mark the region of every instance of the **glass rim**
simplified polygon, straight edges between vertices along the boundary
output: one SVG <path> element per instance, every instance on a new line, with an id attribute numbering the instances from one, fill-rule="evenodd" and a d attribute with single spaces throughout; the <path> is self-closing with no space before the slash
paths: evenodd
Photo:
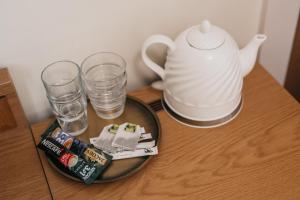
<path id="1" fill-rule="evenodd" d="M 50 86 L 64 86 L 74 81 L 78 77 L 80 77 L 80 68 L 78 64 L 72 61 L 68 60 L 58 60 L 60 61 L 56 61 L 49 64 L 45 67 L 44 68 L 42 71 L 41 75 L 41 79 L 45 85 Z M 58 63 L 67 63 L 71 64 L 70 63 L 74 65 L 75 67 L 76 65 L 77 71 L 77 75 L 69 81 L 65 82 L 67 83 L 55 84 L 48 84 L 46 80 L 44 80 L 43 76 L 46 70 L 50 67 Z"/>
<path id="2" fill-rule="evenodd" d="M 113 81 L 125 75 L 126 73 L 126 66 L 127 64 L 124 58 L 118 54 L 114 52 L 104 51 L 102 52 L 97 52 L 90 55 L 84 59 L 81 63 L 80 68 L 81 74 L 84 78 L 84 81 L 91 82 L 106 82 Z M 117 57 L 120 58 L 124 65 L 124 66 L 120 74 L 113 78 L 108 80 L 94 80 L 86 79 L 86 75 L 83 71 L 84 65 L 87 60 L 96 55 L 112 55 Z"/>

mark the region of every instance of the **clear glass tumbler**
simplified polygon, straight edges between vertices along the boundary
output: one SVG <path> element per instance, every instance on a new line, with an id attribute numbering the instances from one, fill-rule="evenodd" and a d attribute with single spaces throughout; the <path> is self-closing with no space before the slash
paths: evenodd
<path id="1" fill-rule="evenodd" d="M 86 97 L 82 85 L 81 79 L 80 70 L 79 66 L 75 63 L 71 61 L 57 61 L 45 67 L 42 72 L 41 76 L 47 95 L 49 101 L 53 111 L 63 131 L 70 134 L 74 136 L 78 135 L 84 132 L 88 126 L 87 119 L 87 106 Z"/>
<path id="2" fill-rule="evenodd" d="M 126 84 L 127 80 L 126 69 L 126 63 L 124 59 L 120 56 L 114 53 L 108 52 L 99 52 L 91 55 L 84 60 L 81 65 L 81 70 L 83 78 L 86 91 L 93 107 L 95 111 L 98 116 L 104 119 L 113 119 L 118 117 L 123 113 L 126 99 Z"/>

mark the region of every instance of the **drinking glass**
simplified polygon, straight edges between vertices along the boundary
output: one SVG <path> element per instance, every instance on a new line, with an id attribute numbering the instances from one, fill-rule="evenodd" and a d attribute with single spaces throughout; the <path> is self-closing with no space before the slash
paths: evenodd
<path id="1" fill-rule="evenodd" d="M 84 132 L 88 126 L 87 119 L 87 106 L 86 97 L 82 85 L 79 66 L 75 63 L 71 61 L 57 61 L 45 67 L 42 72 L 41 77 L 46 91 L 47 97 L 54 113 L 63 131 L 71 135 L 75 136 L 80 134 Z"/>
<path id="2" fill-rule="evenodd" d="M 92 105 L 95 111 L 98 116 L 104 119 L 113 119 L 118 117 L 123 113 L 126 99 L 126 84 L 127 80 L 126 69 L 126 62 L 122 57 L 117 54 L 110 52 L 99 52 L 91 55 L 84 60 L 81 65 L 81 69 L 82 75 L 84 82 L 85 88 Z"/>

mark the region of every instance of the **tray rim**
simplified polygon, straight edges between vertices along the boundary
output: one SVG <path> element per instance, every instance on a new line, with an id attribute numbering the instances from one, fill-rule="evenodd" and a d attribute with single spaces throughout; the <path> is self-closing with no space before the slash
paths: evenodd
<path id="1" fill-rule="evenodd" d="M 145 158 L 139 166 L 129 170 L 122 175 L 114 178 L 110 178 L 102 180 L 100 179 L 101 180 L 96 179 L 93 183 L 94 184 L 104 183 L 113 182 L 129 177 L 133 175 L 139 171 L 153 158 L 153 154 L 148 156 L 143 156 L 143 158 Z M 134 101 L 135 101 L 147 109 L 151 114 L 157 126 L 157 138 L 156 145 L 159 150 L 159 148 L 161 137 L 161 125 L 158 117 L 155 111 L 146 103 L 138 98 L 131 95 L 126 95 L 126 98 L 128 98 Z M 64 172 L 57 167 L 51 160 L 45 152 L 44 152 L 47 159 L 47 161 L 55 171 L 64 176 L 72 180 L 83 183 L 80 179 Z M 45 130 L 41 136 L 45 134 L 57 121 L 55 118 L 54 120 Z"/>

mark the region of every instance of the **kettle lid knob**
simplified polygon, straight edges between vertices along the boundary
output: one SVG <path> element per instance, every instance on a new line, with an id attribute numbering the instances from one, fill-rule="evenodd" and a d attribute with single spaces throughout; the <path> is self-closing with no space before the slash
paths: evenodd
<path id="1" fill-rule="evenodd" d="M 221 29 L 211 24 L 208 20 L 204 20 L 201 24 L 197 26 L 191 27 L 189 31 L 187 32 L 186 39 L 189 45 L 193 48 L 200 50 L 204 50 L 215 49 L 221 46 L 225 41 L 225 32 Z"/>
<path id="2" fill-rule="evenodd" d="M 208 20 L 204 20 L 201 24 L 200 27 L 200 31 L 203 33 L 208 33 L 209 32 L 211 28 L 211 24 Z"/>

